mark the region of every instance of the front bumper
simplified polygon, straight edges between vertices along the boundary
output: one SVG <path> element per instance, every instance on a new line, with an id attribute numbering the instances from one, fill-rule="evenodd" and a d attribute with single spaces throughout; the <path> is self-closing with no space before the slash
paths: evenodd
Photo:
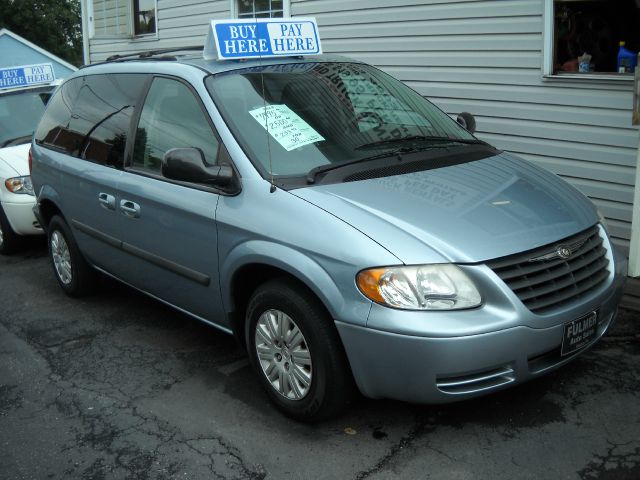
<path id="1" fill-rule="evenodd" d="M 387 398 L 418 403 L 447 403 L 477 396 L 521 383 L 564 365 L 594 344 L 602 337 L 615 319 L 615 311 L 601 318 L 596 339 L 590 345 L 567 357 L 560 357 L 562 326 L 539 330 L 521 327 L 481 335 L 453 338 L 427 338 L 398 335 L 345 324 L 337 325 L 344 343 L 350 345 L 348 352 L 353 373 L 362 395 L 372 398 Z"/>
<path id="2" fill-rule="evenodd" d="M 476 310 L 436 313 L 429 319 L 419 312 L 403 312 L 373 305 L 367 327 L 336 321 L 356 382 L 363 395 L 372 398 L 386 398 L 419 403 L 444 403 L 467 399 L 522 383 L 566 364 L 598 342 L 614 322 L 626 278 L 626 259 L 619 255 L 614 255 L 615 269 L 608 284 L 589 298 L 579 300 L 573 305 L 554 315 L 538 316 L 531 313 L 512 295 L 509 304 L 488 303 Z M 598 323 L 595 337 L 589 344 L 569 355 L 560 356 L 565 324 L 583 316 L 591 311 L 598 311 Z M 439 332 L 433 329 L 425 333 L 419 333 L 416 326 L 420 318 L 423 324 L 440 324 Z M 492 331 L 479 332 L 470 326 L 493 326 Z M 375 328 L 382 325 L 383 317 L 394 329 Z"/>
<path id="3" fill-rule="evenodd" d="M 32 210 L 35 202 L 35 197 L 27 197 L 31 201 L 13 202 L 3 202 L 2 207 L 5 213 L 13 231 L 19 235 L 30 235 L 43 234 L 44 232 L 34 214 Z"/>

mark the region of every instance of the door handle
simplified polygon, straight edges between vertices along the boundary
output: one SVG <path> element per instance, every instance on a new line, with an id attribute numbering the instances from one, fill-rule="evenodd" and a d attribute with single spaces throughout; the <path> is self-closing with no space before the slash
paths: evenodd
<path id="1" fill-rule="evenodd" d="M 103 208 L 110 210 L 115 210 L 116 203 L 115 200 L 115 196 L 105 193 L 99 193 L 98 198 L 98 200 Z"/>
<path id="2" fill-rule="evenodd" d="M 129 200 L 124 199 L 120 201 L 120 209 L 123 214 L 131 218 L 139 218 L 140 214 L 140 206 L 136 203 Z"/>

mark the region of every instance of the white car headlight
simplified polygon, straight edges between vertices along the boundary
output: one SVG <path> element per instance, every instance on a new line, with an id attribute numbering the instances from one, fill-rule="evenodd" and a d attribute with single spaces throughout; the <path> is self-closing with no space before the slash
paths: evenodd
<path id="1" fill-rule="evenodd" d="M 34 191 L 32 182 L 30 176 L 22 176 L 16 177 L 9 178 L 5 180 L 5 186 L 7 190 L 15 194 L 21 194 L 34 195 Z"/>
<path id="2" fill-rule="evenodd" d="M 482 301 L 480 294 L 471 280 L 460 268 L 452 264 L 429 264 L 431 265 L 383 267 L 364 270 L 357 274 L 357 284 L 363 294 L 368 298 L 380 304 L 396 308 L 412 310 L 445 310 L 466 309 L 479 306 Z"/>

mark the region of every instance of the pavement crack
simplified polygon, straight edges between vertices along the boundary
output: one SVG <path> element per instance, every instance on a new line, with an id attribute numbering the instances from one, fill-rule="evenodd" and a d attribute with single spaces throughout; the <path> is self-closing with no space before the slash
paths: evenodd
<path id="1" fill-rule="evenodd" d="M 637 442 L 633 442 L 617 443 L 608 441 L 609 447 L 604 455 L 595 455 L 592 461 L 583 469 L 577 472 L 582 480 L 609 479 L 635 479 L 640 478 L 640 447 L 635 446 Z"/>
<path id="2" fill-rule="evenodd" d="M 400 439 L 396 444 L 392 446 L 388 453 L 381 458 L 374 466 L 366 470 L 358 472 L 355 476 L 353 480 L 364 480 L 377 473 L 382 471 L 401 453 L 408 448 L 412 447 L 415 441 L 427 433 L 433 430 L 433 419 L 425 420 L 421 420 L 418 418 L 405 436 Z"/>

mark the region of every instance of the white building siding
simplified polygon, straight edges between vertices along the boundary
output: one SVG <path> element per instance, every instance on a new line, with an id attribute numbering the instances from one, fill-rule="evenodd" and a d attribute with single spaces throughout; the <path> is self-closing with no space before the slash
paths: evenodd
<path id="1" fill-rule="evenodd" d="M 157 36 L 144 37 L 133 39 L 129 37 L 116 38 L 116 37 L 90 39 L 90 59 L 91 63 L 103 61 L 110 55 L 131 53 L 154 49 L 203 45 L 206 36 L 208 23 L 213 18 L 230 18 L 230 0 L 205 1 L 200 0 L 157 0 Z M 115 10 L 106 10 L 115 16 Z M 115 22 L 115 18 L 107 21 Z"/>
<path id="2" fill-rule="evenodd" d="M 293 16 L 315 16 L 321 29 L 323 49 L 326 53 L 339 53 L 374 64 L 407 83 L 451 115 L 467 110 L 476 115 L 479 136 L 500 148 L 513 152 L 553 171 L 591 197 L 608 219 L 610 231 L 616 242 L 626 250 L 629 246 L 638 132 L 631 124 L 632 87 L 629 82 L 575 81 L 564 79 L 545 80 L 542 76 L 543 46 L 543 0 L 488 1 L 444 0 L 419 1 L 385 0 L 292 0 L 291 11 Z"/>

